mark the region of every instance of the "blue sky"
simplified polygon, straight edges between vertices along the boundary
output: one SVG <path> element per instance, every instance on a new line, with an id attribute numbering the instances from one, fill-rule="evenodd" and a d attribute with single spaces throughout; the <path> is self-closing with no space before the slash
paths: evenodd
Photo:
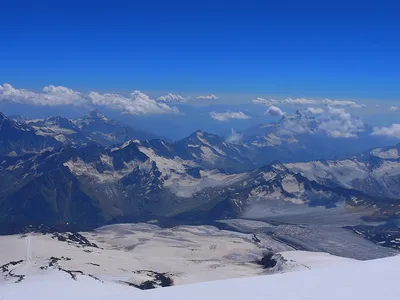
<path id="1" fill-rule="evenodd" d="M 129 92 L 137 89 L 148 93 L 161 94 L 167 92 L 193 94 L 213 93 L 226 96 L 233 101 L 244 101 L 244 95 L 256 95 L 353 99 L 378 99 L 395 100 L 400 98 L 400 23 L 397 1 L 179 1 L 2 1 L 0 24 L 2 40 L 0 50 L 1 58 L 0 81 L 28 89 L 40 89 L 50 84 L 61 85 L 83 91 Z"/>
<path id="2" fill-rule="evenodd" d="M 0 110 L 8 114 L 18 113 L 42 117 L 52 114 L 79 115 L 96 106 L 117 118 L 129 120 L 136 126 L 168 136 L 173 139 L 182 137 L 199 128 L 218 133 L 228 132 L 232 128 L 243 129 L 257 123 L 270 122 L 297 109 L 325 108 L 324 113 L 347 118 L 345 112 L 339 113 L 331 108 L 344 109 L 374 126 L 385 125 L 392 136 L 400 136 L 400 125 L 392 127 L 398 120 L 400 109 L 400 19 L 398 15 L 400 5 L 394 1 L 330 1 L 285 0 L 275 1 L 158 1 L 53 1 L 21 1 L 1 2 L 0 34 Z M 181 98 L 171 102 L 158 98 L 169 93 Z M 345 102 L 326 102 L 325 98 L 339 100 Z M 331 122 L 343 126 L 345 120 Z M 256 106 L 251 101 L 260 97 Z M 264 113 L 270 110 L 276 114 Z"/>

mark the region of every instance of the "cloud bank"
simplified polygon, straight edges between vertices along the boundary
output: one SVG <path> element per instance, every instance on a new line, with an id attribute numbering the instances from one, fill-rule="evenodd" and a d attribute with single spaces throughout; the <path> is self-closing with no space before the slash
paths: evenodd
<path id="1" fill-rule="evenodd" d="M 324 110 L 322 108 L 318 108 L 310 107 L 308 108 L 307 108 L 306 112 L 313 114 L 320 114 L 324 113 Z"/>
<path id="2" fill-rule="evenodd" d="M 200 100 L 215 100 L 219 98 L 216 95 L 212 94 L 210 95 L 199 96 L 195 97 L 195 99 Z"/>
<path id="3" fill-rule="evenodd" d="M 392 124 L 391 126 L 387 127 L 374 127 L 373 130 L 372 135 L 383 136 L 400 138 L 400 124 Z"/>
<path id="4" fill-rule="evenodd" d="M 180 95 L 169 93 L 169 94 L 158 97 L 157 100 L 169 103 L 177 103 L 186 102 L 188 99 L 188 97 L 185 97 Z"/>
<path id="5" fill-rule="evenodd" d="M 173 114 L 179 113 L 179 109 L 171 105 L 186 102 L 190 100 L 214 100 L 219 98 L 215 94 L 193 97 L 188 97 L 170 93 L 159 97 L 155 99 L 150 98 L 147 94 L 137 91 L 132 92 L 129 96 L 111 93 L 100 93 L 95 91 L 85 94 L 66 87 L 50 85 L 43 88 L 42 92 L 36 92 L 24 89 L 18 89 L 7 83 L 2 84 L 4 85 L 0 85 L 0 101 L 23 104 L 47 106 L 70 105 L 87 107 L 96 106 L 102 106 L 121 111 L 122 113 L 136 115 Z M 242 119 L 246 117 L 244 113 L 225 118 L 231 118 Z"/>
<path id="6" fill-rule="evenodd" d="M 16 89 L 11 85 L 6 83 L 0 86 L 0 101 L 7 101 L 15 103 L 38 105 L 46 105 L 50 106 L 61 105 L 81 105 L 85 103 L 85 100 L 82 94 L 71 89 L 65 87 L 59 86 L 55 86 L 51 85 L 44 88 L 41 93 L 35 93 L 35 92 L 23 89 Z"/>
<path id="7" fill-rule="evenodd" d="M 139 91 L 134 91 L 128 96 L 107 93 L 103 94 L 96 92 L 91 92 L 87 95 L 62 86 L 55 86 L 51 85 L 46 87 L 39 93 L 23 89 L 17 89 L 6 83 L 0 86 L 0 101 L 24 104 L 48 106 L 66 105 L 83 106 L 102 106 L 121 111 L 123 113 L 135 115 L 164 114 L 175 114 L 179 113 L 178 108 L 169 105 L 165 102 L 152 99 L 147 95 Z"/>
<path id="8" fill-rule="evenodd" d="M 310 99 L 300 98 L 295 99 L 289 98 L 287 98 L 281 101 L 281 103 L 285 105 L 311 105 L 318 104 L 318 101 Z"/>
<path id="9" fill-rule="evenodd" d="M 200 100 L 215 100 L 219 98 L 217 96 L 213 94 L 209 95 L 197 96 L 198 97 L 183 96 L 175 94 L 169 93 L 170 94 L 163 95 L 157 98 L 158 101 L 160 101 L 168 103 L 184 103 L 189 101 Z"/>
<path id="10" fill-rule="evenodd" d="M 272 106 L 270 105 L 278 104 L 279 102 L 278 100 L 274 99 L 267 99 L 259 97 L 253 100 L 252 101 L 253 104 L 259 104 L 267 106 Z"/>
<path id="11" fill-rule="evenodd" d="M 124 113 L 128 114 L 137 115 L 162 114 L 176 114 L 180 112 L 176 107 L 172 107 L 164 103 L 158 102 L 152 99 L 147 95 L 139 91 L 133 91 L 129 97 L 124 97 L 120 95 L 116 94 L 102 94 L 95 92 L 91 92 L 88 96 L 92 104 L 99 106 L 104 106 L 109 107 L 113 109 L 120 110 Z"/>
<path id="12" fill-rule="evenodd" d="M 304 105 L 321 105 L 332 106 L 345 107 L 358 108 L 362 108 L 367 107 L 363 104 L 358 104 L 354 101 L 334 100 L 327 99 L 319 100 L 310 99 L 302 98 L 298 98 L 294 99 L 289 97 L 281 100 L 278 100 L 273 98 L 267 99 L 259 97 L 251 101 L 254 104 L 259 104 L 268 106 L 275 105 L 297 106 Z"/>
<path id="13" fill-rule="evenodd" d="M 320 121 L 318 125 L 318 129 L 324 132 L 329 136 L 336 138 L 351 138 L 356 137 L 358 133 L 364 132 L 364 124 L 361 119 L 353 118 L 349 112 L 347 112 L 342 108 L 336 108 L 328 106 L 328 117 Z"/>
<path id="14" fill-rule="evenodd" d="M 356 108 L 362 108 L 366 106 L 363 104 L 357 104 L 357 103 L 353 101 L 349 101 L 337 100 L 324 99 L 319 103 L 331 106 L 349 107 Z"/>
<path id="15" fill-rule="evenodd" d="M 240 111 L 236 112 L 225 112 L 221 113 L 215 112 L 210 112 L 210 116 L 215 120 L 220 121 L 227 121 L 233 119 L 237 119 L 241 120 L 250 119 L 250 116 L 247 115 Z"/>
<path id="16" fill-rule="evenodd" d="M 358 134 L 365 131 L 365 127 L 363 121 L 358 118 L 353 117 L 349 112 L 347 112 L 342 108 L 328 106 L 326 111 L 322 110 L 322 112 L 318 110 L 316 116 L 310 117 L 298 111 L 293 115 L 287 115 L 283 120 L 281 134 L 287 135 L 300 134 L 321 134 L 326 135 L 332 138 L 356 138 Z"/>

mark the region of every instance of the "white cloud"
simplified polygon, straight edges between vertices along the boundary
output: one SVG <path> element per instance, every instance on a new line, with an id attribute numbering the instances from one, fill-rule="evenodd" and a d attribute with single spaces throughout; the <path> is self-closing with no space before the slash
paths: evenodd
<path id="1" fill-rule="evenodd" d="M 397 111 L 398 109 L 398 107 L 396 106 L 390 106 L 389 109 L 391 111 Z"/>
<path id="2" fill-rule="evenodd" d="M 321 108 L 308 107 L 306 111 L 312 114 L 320 114 L 324 113 L 324 110 Z"/>
<path id="3" fill-rule="evenodd" d="M 199 96 L 195 97 L 195 99 L 202 100 L 215 100 L 219 98 L 216 95 L 212 94 L 210 95 Z"/>
<path id="4" fill-rule="evenodd" d="M 169 93 L 167 95 L 163 95 L 157 98 L 158 101 L 160 101 L 168 103 L 179 103 L 186 102 L 190 100 L 215 100 L 219 98 L 217 96 L 213 94 L 209 95 L 197 96 L 198 97 L 184 96 L 179 95 L 175 94 Z"/>
<path id="5" fill-rule="evenodd" d="M 61 86 L 55 86 L 51 85 L 44 88 L 41 93 L 38 93 L 31 91 L 23 89 L 17 89 L 6 83 L 0 86 L 0 101 L 5 101 L 15 103 L 38 105 L 48 106 L 63 105 L 82 105 L 86 103 L 86 102 L 82 94 L 71 89 Z"/>
<path id="6" fill-rule="evenodd" d="M 363 132 L 364 130 L 364 125 L 361 119 L 357 119 L 352 117 L 350 113 L 346 112 L 343 108 L 335 108 L 328 105 L 328 111 L 329 117 L 320 121 L 318 125 L 318 129 L 324 132 L 328 135 L 335 138 L 349 138 L 356 137 L 358 133 Z"/>
<path id="7" fill-rule="evenodd" d="M 111 106 L 112 108 L 119 109 L 123 110 L 124 104 L 130 103 L 128 99 L 117 94 L 111 94 L 109 93 L 101 94 L 97 92 L 90 92 L 88 96 L 88 97 L 94 105 L 105 106 Z"/>
<path id="8" fill-rule="evenodd" d="M 159 103 L 152 99 L 147 95 L 139 91 L 134 91 L 130 96 L 132 106 L 127 110 L 132 114 L 158 114 L 171 113 L 175 114 L 180 112 L 176 107 L 171 107 L 163 103 Z"/>
<path id="9" fill-rule="evenodd" d="M 362 120 L 355 118 L 348 112 L 347 112 L 342 108 L 328 106 L 326 109 L 310 107 L 306 110 L 316 112 L 316 116 L 311 118 L 303 114 L 299 111 L 292 115 L 286 115 L 279 124 L 280 124 L 280 134 L 290 136 L 300 134 L 322 134 L 334 138 L 353 138 L 359 136 L 357 135 L 365 130 Z"/>
<path id="10" fill-rule="evenodd" d="M 395 137 L 400 138 L 400 124 L 393 124 L 389 127 L 374 127 L 373 130 L 372 135 L 385 136 L 391 137 Z"/>
<path id="11" fill-rule="evenodd" d="M 227 121 L 231 119 L 247 119 L 251 118 L 242 112 L 240 111 L 238 112 L 223 112 L 225 113 L 210 112 L 210 116 L 214 119 L 218 121 Z"/>
<path id="12" fill-rule="evenodd" d="M 237 144 L 241 143 L 242 139 L 243 139 L 243 135 L 237 132 L 233 129 L 231 131 L 231 135 L 227 137 L 226 141 L 233 144 Z"/>
<path id="13" fill-rule="evenodd" d="M 279 108 L 280 107 L 274 106 L 273 105 L 269 107 L 265 113 L 266 114 L 270 115 L 271 116 L 280 117 L 286 114 Z"/>
<path id="14" fill-rule="evenodd" d="M 268 106 L 273 105 L 296 105 L 294 106 L 302 105 L 321 105 L 338 106 L 342 107 L 363 108 L 367 106 L 364 104 L 358 104 L 353 101 L 334 100 L 326 99 L 322 100 L 318 100 L 302 98 L 296 98 L 294 99 L 290 97 L 282 100 L 270 99 L 265 99 L 260 97 L 253 100 L 252 101 L 253 104 L 260 104 Z"/>
<path id="15" fill-rule="evenodd" d="M 138 91 L 134 91 L 130 96 L 126 96 L 118 94 L 106 93 L 102 94 L 94 91 L 88 94 L 84 94 L 66 87 L 50 85 L 46 87 L 40 92 L 36 92 L 28 90 L 15 88 L 9 84 L 0 85 L 0 101 L 25 104 L 49 106 L 64 105 L 89 106 L 97 105 L 109 107 L 113 109 L 119 110 L 125 113 L 138 115 L 153 114 L 171 114 L 179 113 L 179 109 L 170 105 L 174 103 L 181 103 L 190 100 L 214 100 L 219 98 L 214 94 L 195 97 L 188 97 L 170 93 L 162 96 L 156 99 L 152 99 L 147 95 Z"/>
<path id="16" fill-rule="evenodd" d="M 101 94 L 97 92 L 92 92 L 87 95 L 62 86 L 55 86 L 51 85 L 43 88 L 42 92 L 38 93 L 32 91 L 21 89 L 17 89 L 8 84 L 4 84 L 0 86 L 0 101 L 5 101 L 14 103 L 18 103 L 34 105 L 51 106 L 63 105 L 90 106 L 104 106 L 121 111 L 124 113 L 139 115 L 152 114 L 162 114 L 179 113 L 178 109 L 152 99 L 147 95 L 136 90 L 128 97 L 116 94 Z"/>
<path id="17" fill-rule="evenodd" d="M 259 97 L 253 100 L 252 101 L 253 104 L 260 104 L 264 105 L 269 106 L 276 104 L 280 103 L 279 102 L 278 100 L 274 99 L 267 99 Z"/>
<path id="18" fill-rule="evenodd" d="M 304 122 L 299 122 L 299 120 L 292 120 L 288 119 L 283 123 L 283 127 L 281 131 L 281 134 L 285 135 L 302 134 L 308 134 L 312 133 L 312 131 L 308 123 Z"/>
<path id="19" fill-rule="evenodd" d="M 188 97 L 185 97 L 180 95 L 169 93 L 166 95 L 164 95 L 157 98 L 157 100 L 169 103 L 175 103 L 186 102 L 188 99 Z"/>
<path id="20" fill-rule="evenodd" d="M 320 102 L 323 104 L 325 104 L 331 106 L 351 107 L 356 108 L 361 108 L 364 106 L 357 103 L 353 101 L 351 101 L 335 100 L 325 99 Z"/>
<path id="21" fill-rule="evenodd" d="M 347 112 L 342 108 L 337 108 L 329 106 L 328 107 L 328 113 L 331 115 L 335 116 L 339 116 L 343 118 L 349 119 L 351 118 L 351 114 Z"/>
<path id="22" fill-rule="evenodd" d="M 318 104 L 318 101 L 316 100 L 301 98 L 294 99 L 290 98 L 287 98 L 283 100 L 280 102 L 284 105 L 309 105 Z"/>
<path id="23" fill-rule="evenodd" d="M 51 85 L 43 88 L 43 93 L 39 95 L 49 103 L 53 103 L 50 105 L 80 105 L 86 102 L 82 94 L 69 88 L 61 86 L 55 86 Z"/>
<path id="24" fill-rule="evenodd" d="M 156 101 L 152 99 L 147 95 L 139 91 L 135 91 L 129 95 L 131 97 L 126 97 L 116 94 L 102 94 L 95 92 L 91 92 L 88 96 L 94 105 L 106 106 L 115 109 L 120 110 L 125 113 L 130 114 L 136 115 L 159 114 L 176 114 L 180 111 L 175 107 L 170 107 L 165 103 L 161 103 Z"/>
<path id="25" fill-rule="evenodd" d="M 28 90 L 20 89 L 16 89 L 9 84 L 7 83 L 2 84 L 4 85 L 0 85 L 0 100 L 5 101 L 7 101 L 15 103 L 20 103 L 37 102 L 37 94 Z"/>

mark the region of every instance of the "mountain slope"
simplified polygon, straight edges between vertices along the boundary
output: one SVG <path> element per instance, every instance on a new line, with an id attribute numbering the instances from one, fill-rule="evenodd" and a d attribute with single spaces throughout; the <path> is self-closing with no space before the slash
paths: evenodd
<path id="1" fill-rule="evenodd" d="M 279 213 L 289 208 L 298 210 L 303 207 L 314 207 L 319 206 L 328 209 L 339 205 L 350 211 L 359 208 L 366 208 L 380 215 L 385 207 L 393 203 L 392 199 L 375 198 L 359 191 L 337 186 L 333 187 L 316 182 L 298 173 L 292 171 L 281 164 L 275 164 L 244 173 L 228 186 L 206 188 L 193 195 L 196 205 L 191 209 L 176 216 L 184 220 L 202 220 L 207 222 L 222 218 L 233 218 L 250 215 L 255 215 L 259 218 L 263 217 L 263 212 L 268 211 Z"/>
<path id="2" fill-rule="evenodd" d="M 163 149 L 169 148 L 170 152 L 183 158 L 192 160 L 199 164 L 206 169 L 219 169 L 233 173 L 248 170 L 255 167 L 251 160 L 242 155 L 239 149 L 233 144 L 228 143 L 224 141 L 219 136 L 198 130 L 189 136 L 179 141 L 168 145 L 168 147 L 163 147 Z M 164 145 L 165 145 L 165 142 L 160 142 Z"/>
<path id="3" fill-rule="evenodd" d="M 38 134 L 30 127 L 12 120 L 0 113 L 0 155 L 17 155 L 29 152 L 38 152 L 48 148 L 52 148 L 57 147 L 61 145 L 57 140 L 51 137 L 43 136 Z"/>
<path id="4" fill-rule="evenodd" d="M 35 224 L 42 223 L 53 224 L 69 222 L 76 222 L 83 225 L 88 223 L 95 224 L 104 220 L 98 207 L 97 202 L 87 195 L 77 178 L 65 167 L 60 162 L 60 157 L 66 155 L 66 149 L 55 153 L 47 151 L 37 155 L 29 155 L 13 158 L 8 161 L 3 161 L 0 167 L 0 218 L 1 222 L 8 222 L 26 224 L 30 222 Z"/>
<path id="5" fill-rule="evenodd" d="M 135 139 L 142 140 L 155 138 L 156 136 L 150 133 L 137 129 L 127 126 L 117 121 L 109 119 L 105 116 L 98 110 L 94 110 L 89 113 L 89 115 L 82 118 L 73 120 L 74 125 L 78 127 L 85 136 L 90 140 L 98 143 L 105 146 L 121 144 L 129 140 L 133 140 Z"/>
<path id="6" fill-rule="evenodd" d="M 95 142 L 101 145 L 106 146 L 121 144 L 129 140 L 138 139 L 151 139 L 156 137 L 149 133 L 125 125 L 117 121 L 109 119 L 97 110 L 89 111 L 89 115 L 76 119 L 69 119 L 58 116 L 49 117 L 44 119 L 30 119 L 19 116 L 14 116 L 13 119 L 34 129 L 37 135 L 52 137 L 65 144 L 81 145 L 90 142 Z"/>
<path id="7" fill-rule="evenodd" d="M 399 147 L 381 148 L 341 161 L 320 161 L 286 164 L 276 163 L 252 170 L 255 164 L 247 156 L 248 152 L 256 149 L 244 144 L 240 145 L 224 142 L 219 136 L 199 131 L 182 140 L 172 143 L 158 139 L 148 140 L 130 140 L 118 146 L 106 147 L 91 141 L 95 128 L 115 124 L 98 112 L 93 112 L 89 117 L 73 121 L 55 116 L 44 120 L 32 120 L 26 125 L 2 117 L 5 132 L 16 132 L 22 137 L 40 142 L 35 150 L 42 153 L 29 153 L 16 157 L 6 157 L 0 161 L 0 222 L 56 223 L 75 222 L 79 224 L 102 224 L 119 218 L 150 219 L 154 217 L 169 217 L 198 222 L 211 222 L 218 218 L 239 217 L 257 209 L 261 212 L 266 208 L 278 211 L 288 206 L 318 206 L 329 208 L 339 205 L 349 209 L 361 207 L 370 209 L 378 214 L 393 216 L 400 211 L 399 195 L 400 167 Z M 43 142 L 48 140 L 60 145 L 53 134 L 65 136 L 63 149 L 42 152 Z M 282 124 L 297 118 L 304 119 L 300 114 L 296 117 L 283 119 Z M 17 144 L 20 154 L 25 152 L 24 144 Z M 0 136 L 7 141 L 18 134 Z M 313 119 L 305 118 L 305 124 L 313 124 Z M 259 151 L 272 146 L 262 146 Z"/>
<path id="8" fill-rule="evenodd" d="M 158 140 L 147 142 L 128 142 L 119 147 L 107 148 L 94 144 L 79 148 L 66 147 L 59 151 L 8 158 L 0 163 L 0 222 L 10 221 L 43 222 L 77 222 L 81 224 L 101 223 L 119 216 L 149 218 L 153 216 L 168 216 L 209 222 L 221 217 L 239 216 L 255 205 L 267 205 L 271 203 L 286 203 L 330 207 L 342 202 L 355 206 L 372 206 L 374 200 L 363 193 L 340 187 L 331 187 L 312 181 L 301 175 L 291 171 L 281 164 L 277 164 L 248 172 L 231 174 L 215 169 L 205 169 L 202 159 L 198 161 L 191 159 L 192 153 L 187 151 L 179 152 L 173 151 L 175 147 Z"/>
<path id="9" fill-rule="evenodd" d="M 331 186 L 339 186 L 358 190 L 375 197 L 400 199 L 400 190 L 399 186 L 400 180 L 400 144 L 391 147 L 377 148 L 361 154 L 344 159 L 321 161 L 315 161 L 304 163 L 285 164 L 288 168 L 296 172 L 300 172 L 309 179 Z"/>
<path id="10" fill-rule="evenodd" d="M 42 119 L 26 120 L 25 123 L 35 129 L 37 135 L 50 136 L 65 144 L 79 144 L 88 142 L 88 140 L 84 134 L 80 130 L 71 120 L 58 116 Z"/>

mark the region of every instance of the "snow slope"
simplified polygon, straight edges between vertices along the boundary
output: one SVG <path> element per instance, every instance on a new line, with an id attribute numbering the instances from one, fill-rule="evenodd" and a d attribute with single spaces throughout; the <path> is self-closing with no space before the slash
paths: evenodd
<path id="1" fill-rule="evenodd" d="M 142 299 L 190 299 L 194 300 L 222 298 L 232 300 L 247 299 L 250 295 L 253 300 L 292 300 L 296 299 L 301 300 L 354 300 L 358 299 L 369 300 L 382 299 L 389 300 L 400 299 L 400 287 L 397 282 L 400 274 L 400 256 L 373 261 L 352 263 L 336 267 L 318 269 L 314 270 L 241 279 L 236 279 L 190 285 L 162 290 L 152 290 Z M 129 299 L 126 295 L 121 294 L 120 300 Z"/>
<path id="2" fill-rule="evenodd" d="M 65 275 L 55 271 L 28 279 L 20 284 L 0 283 L 0 299 L 5 300 L 39 299 L 43 300 L 50 299 L 66 300 L 75 299 L 101 300 L 116 299 L 123 300 L 134 299 L 138 300 L 175 299 L 188 299 L 192 300 L 215 299 L 243 300 L 250 297 L 254 300 L 323 300 L 353 300 L 357 299 L 370 300 L 382 299 L 389 300 L 398 300 L 400 295 L 400 286 L 397 279 L 400 275 L 400 256 L 371 261 L 361 262 L 350 261 L 340 265 L 310 270 L 288 273 L 247 278 L 225 280 L 145 291 L 141 291 L 134 288 L 111 283 L 103 283 L 80 275 L 76 281 L 70 279 Z"/>
<path id="3" fill-rule="evenodd" d="M 28 235 L 18 235 L 0 236 L 1 251 L 0 255 L 0 283 L 4 275 L 7 280 L 17 281 L 6 276 L 7 272 L 2 271 L 2 266 L 11 262 L 23 261 L 9 268 L 15 275 L 25 275 L 24 281 L 31 276 L 41 272 L 42 267 L 50 270 L 50 264 L 68 270 L 80 271 L 106 281 L 122 281 L 131 283 L 140 284 L 150 278 L 143 278 L 143 273 L 148 270 L 165 275 L 173 280 L 173 284 L 177 285 L 238 277 L 248 277 L 266 274 L 271 272 L 254 262 L 261 259 L 265 249 L 252 241 L 252 234 L 244 234 L 221 230 L 211 226 L 182 226 L 171 228 L 163 228 L 153 225 L 141 223 L 137 224 L 120 224 L 104 226 L 96 230 L 69 237 L 70 233 L 47 234 L 35 233 Z M 261 238 L 262 243 L 272 246 L 276 252 L 287 251 L 290 247 L 270 239 Z M 53 258 L 57 258 L 57 262 L 52 264 Z M 85 238 L 89 241 L 80 243 Z M 300 261 L 298 265 L 304 264 Z M 292 268 L 293 264 L 287 269 Z"/>

